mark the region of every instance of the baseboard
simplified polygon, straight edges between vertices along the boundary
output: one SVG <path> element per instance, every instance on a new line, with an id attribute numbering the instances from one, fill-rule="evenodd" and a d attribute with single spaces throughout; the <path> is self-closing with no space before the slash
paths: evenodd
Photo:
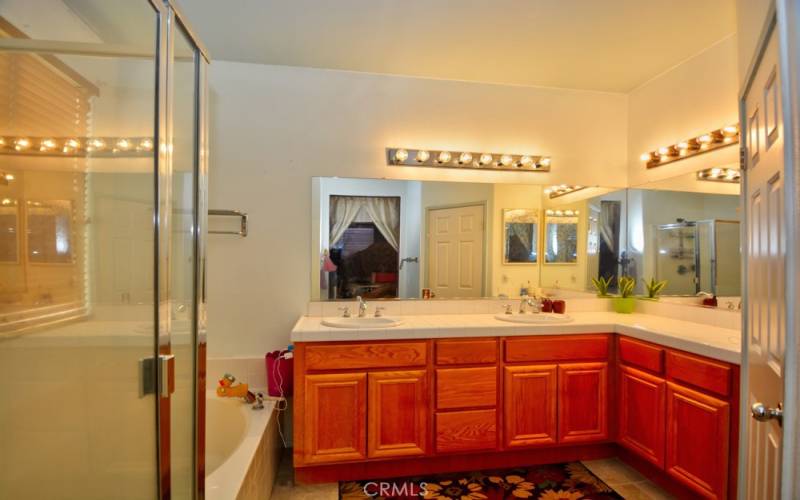
<path id="1" fill-rule="evenodd" d="M 423 474 L 456 472 L 530 466 L 534 465 L 606 458 L 615 456 L 617 449 L 613 443 L 601 443 L 589 445 L 564 446 L 513 451 L 421 457 L 389 460 L 299 467 L 295 469 L 295 483 L 314 483 L 399 477 L 408 477 Z"/>

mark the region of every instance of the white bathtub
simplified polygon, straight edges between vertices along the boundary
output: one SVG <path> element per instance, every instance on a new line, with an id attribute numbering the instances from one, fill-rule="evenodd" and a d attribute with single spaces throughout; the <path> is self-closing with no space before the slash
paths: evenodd
<path id="1" fill-rule="evenodd" d="M 250 406 L 237 399 L 226 399 L 217 397 L 214 391 L 208 391 L 206 402 L 206 479 L 205 484 L 206 498 L 210 500 L 230 500 L 240 498 L 269 498 L 269 491 L 274 480 L 274 472 L 277 467 L 278 443 L 274 432 L 276 425 L 273 401 L 264 401 L 264 410 L 252 410 Z"/>

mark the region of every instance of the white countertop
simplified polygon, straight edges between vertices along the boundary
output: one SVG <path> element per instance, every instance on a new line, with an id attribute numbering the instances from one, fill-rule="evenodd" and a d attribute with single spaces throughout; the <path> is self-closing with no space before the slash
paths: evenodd
<path id="1" fill-rule="evenodd" d="M 401 325 L 392 328 L 370 329 L 364 328 L 355 330 L 322 326 L 322 317 L 303 316 L 296 322 L 291 334 L 292 342 L 347 341 L 443 338 L 491 336 L 518 336 L 591 333 L 617 333 L 681 350 L 740 365 L 741 351 L 741 331 L 647 314 L 619 314 L 611 312 L 577 312 L 569 314 L 574 320 L 568 323 L 540 325 L 505 322 L 495 318 L 493 314 L 463 314 L 411 315 L 395 316 L 403 321 Z"/>

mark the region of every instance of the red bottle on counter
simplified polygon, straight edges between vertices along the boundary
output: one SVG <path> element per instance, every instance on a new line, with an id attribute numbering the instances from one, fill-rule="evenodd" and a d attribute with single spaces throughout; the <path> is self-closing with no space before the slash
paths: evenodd
<path id="1" fill-rule="evenodd" d="M 564 300 L 556 300 L 552 301 L 552 311 L 557 314 L 564 314 L 566 310 L 566 304 Z"/>

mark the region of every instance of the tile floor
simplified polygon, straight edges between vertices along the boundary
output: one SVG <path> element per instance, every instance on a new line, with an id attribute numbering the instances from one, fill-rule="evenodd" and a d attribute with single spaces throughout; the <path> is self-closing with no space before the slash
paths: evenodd
<path id="1" fill-rule="evenodd" d="M 626 499 L 635 500 L 662 500 L 675 498 L 662 490 L 635 470 L 616 458 L 610 458 L 583 462 L 589 469 Z M 294 484 L 291 463 L 291 455 L 284 455 L 279 469 L 275 485 L 272 494 L 272 500 L 338 500 L 337 484 L 331 483 L 308 485 Z"/>

